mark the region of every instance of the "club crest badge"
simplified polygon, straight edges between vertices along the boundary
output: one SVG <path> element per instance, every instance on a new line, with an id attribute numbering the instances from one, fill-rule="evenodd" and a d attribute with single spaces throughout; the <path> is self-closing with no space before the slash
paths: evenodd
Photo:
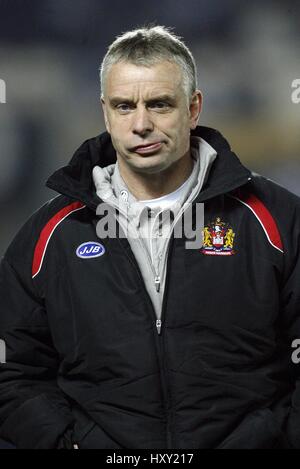
<path id="1" fill-rule="evenodd" d="M 202 232 L 203 238 L 203 245 L 200 251 L 205 255 L 231 255 L 235 254 L 234 249 L 233 251 L 235 234 L 233 230 L 229 224 L 224 222 L 218 217 L 214 221 L 205 226 Z"/>

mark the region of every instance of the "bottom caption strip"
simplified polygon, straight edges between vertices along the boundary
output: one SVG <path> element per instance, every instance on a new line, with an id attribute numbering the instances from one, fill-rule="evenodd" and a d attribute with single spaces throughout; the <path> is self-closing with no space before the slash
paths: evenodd
<path id="1" fill-rule="evenodd" d="M 119 453 L 113 453 L 113 455 L 107 455 L 105 462 L 108 464 L 128 464 L 136 467 L 137 466 L 143 463 L 152 464 L 169 464 L 174 463 L 185 464 L 185 463 L 189 464 L 192 462 L 194 455 L 193 453 L 149 453 L 148 450 L 145 454 L 131 455 L 123 455 Z"/>
<path id="2" fill-rule="evenodd" d="M 113 452 L 108 450 L 98 450 L 97 459 L 99 463 L 108 465 L 125 464 L 129 467 L 140 467 L 144 465 L 163 464 L 189 464 L 187 465 L 199 464 L 200 459 L 195 450 L 179 451 L 181 450 L 172 450 L 172 452 L 168 452 L 167 450 L 158 451 L 154 450 L 133 450 L 117 451 Z"/>

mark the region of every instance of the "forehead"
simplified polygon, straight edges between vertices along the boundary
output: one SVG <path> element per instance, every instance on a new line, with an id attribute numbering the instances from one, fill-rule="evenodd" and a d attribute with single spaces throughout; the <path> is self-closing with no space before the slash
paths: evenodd
<path id="1" fill-rule="evenodd" d="M 178 94 L 179 88 L 181 91 L 182 73 L 180 67 L 175 63 L 165 61 L 148 67 L 135 65 L 130 63 L 119 63 L 112 65 L 107 74 L 106 81 L 106 92 L 109 96 L 120 93 L 124 94 L 128 94 L 139 91 L 144 91 L 148 93 L 165 92 L 176 94 Z"/>

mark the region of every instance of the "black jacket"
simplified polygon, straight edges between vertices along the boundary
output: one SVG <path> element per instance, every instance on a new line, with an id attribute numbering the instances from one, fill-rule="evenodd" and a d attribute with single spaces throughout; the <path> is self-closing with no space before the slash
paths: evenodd
<path id="1" fill-rule="evenodd" d="M 219 132 L 199 126 L 193 133 L 204 138 L 218 153 L 206 183 L 195 202 L 205 202 L 205 243 L 202 249 L 186 250 L 185 239 L 172 238 L 169 253 L 161 332 L 157 330 L 155 313 L 127 239 L 99 239 L 96 234 L 96 208 L 101 201 L 95 194 L 91 170 L 96 164 L 103 167 L 114 162 L 116 158 L 109 135 L 105 133 L 83 143 L 67 166 L 54 173 L 46 184 L 61 194 L 47 203 L 34 214 L 17 235 L 2 260 L 0 278 L 0 338 L 6 343 L 6 363 L 0 364 L 0 436 L 21 448 L 54 448 L 76 444 L 81 448 L 300 448 L 300 409 L 299 366 L 291 361 L 293 339 L 300 338 L 300 199 L 268 179 L 252 173 L 243 166 Z M 100 257 L 79 257 L 77 248 L 87 242 L 98 242 L 103 247 Z"/>

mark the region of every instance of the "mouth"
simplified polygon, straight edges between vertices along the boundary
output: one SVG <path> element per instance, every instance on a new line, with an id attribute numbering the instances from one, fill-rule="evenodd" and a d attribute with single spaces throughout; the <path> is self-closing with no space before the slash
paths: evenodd
<path id="1" fill-rule="evenodd" d="M 155 142 L 153 143 L 146 144 L 144 145 L 140 145 L 133 148 L 132 151 L 134 152 L 142 155 L 147 154 L 151 154 L 156 152 L 160 150 L 162 146 L 163 143 L 161 142 Z"/>

